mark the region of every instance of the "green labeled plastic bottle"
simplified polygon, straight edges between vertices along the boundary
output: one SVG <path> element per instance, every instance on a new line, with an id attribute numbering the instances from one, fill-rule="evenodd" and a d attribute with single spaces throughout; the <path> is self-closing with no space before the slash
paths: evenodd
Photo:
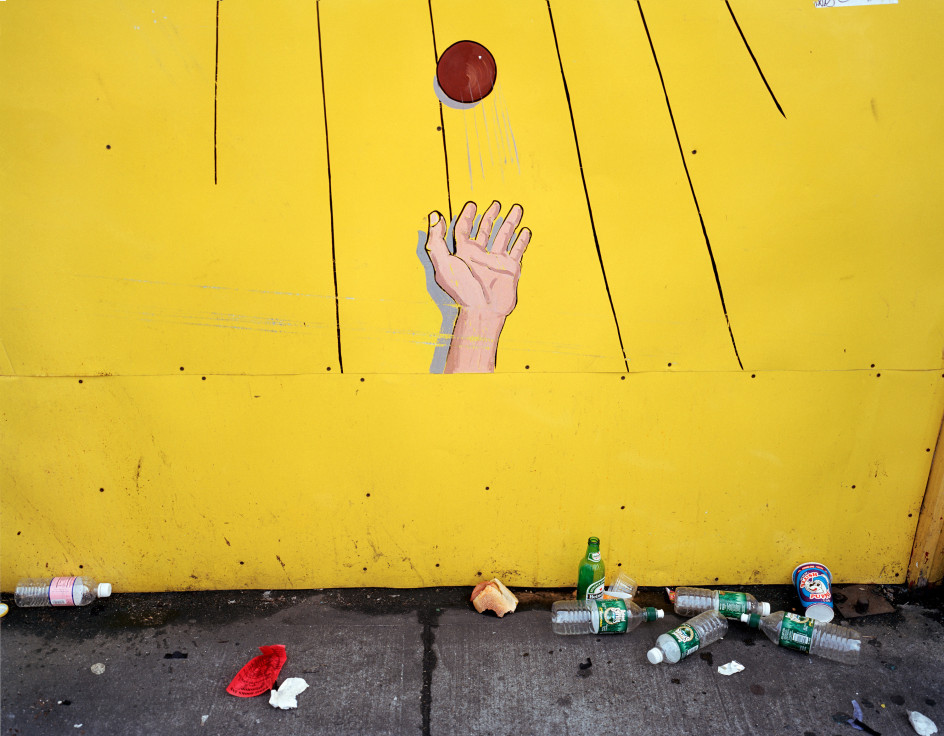
<path id="1" fill-rule="evenodd" d="M 581 558 L 578 570 L 577 600 L 595 600 L 602 599 L 604 593 L 605 579 L 605 567 L 600 550 L 600 540 L 592 535 L 588 540 L 588 546 L 585 556 Z"/>

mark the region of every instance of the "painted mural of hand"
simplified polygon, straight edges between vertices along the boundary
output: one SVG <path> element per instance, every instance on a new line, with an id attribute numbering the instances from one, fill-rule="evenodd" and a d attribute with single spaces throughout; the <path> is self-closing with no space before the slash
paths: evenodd
<path id="1" fill-rule="evenodd" d="M 523 215 L 523 208 L 515 203 L 499 229 L 489 249 L 488 244 L 494 224 L 501 211 L 501 204 L 495 200 L 485 212 L 475 238 L 471 233 L 477 209 L 473 202 L 466 203 L 456 223 L 455 230 L 456 253 L 450 253 L 445 241 L 447 223 L 438 211 L 431 213 L 426 249 L 433 267 L 436 282 L 460 306 L 445 367 L 445 372 L 494 372 L 498 339 L 506 317 L 513 311 L 517 302 L 517 285 L 520 277 L 522 259 L 531 237 L 530 229 L 524 228 L 514 237 Z"/>
<path id="2" fill-rule="evenodd" d="M 471 233 L 477 209 L 473 202 L 466 203 L 456 223 L 455 232 L 456 251 L 454 255 L 449 253 L 445 240 L 446 222 L 437 211 L 432 213 L 426 249 L 433 265 L 437 284 L 463 308 L 483 310 L 493 314 L 507 316 L 514 309 L 517 299 L 517 285 L 521 270 L 521 261 L 531 237 L 530 230 L 523 228 L 512 248 L 511 241 L 523 215 L 523 208 L 515 203 L 500 228 L 489 251 L 488 244 L 495 221 L 501 211 L 501 204 L 495 200 L 483 215 L 478 232 L 473 239 Z"/>

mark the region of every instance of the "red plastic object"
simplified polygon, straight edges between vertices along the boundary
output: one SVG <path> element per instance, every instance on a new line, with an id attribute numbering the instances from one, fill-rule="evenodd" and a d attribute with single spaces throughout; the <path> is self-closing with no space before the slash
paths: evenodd
<path id="1" fill-rule="evenodd" d="M 262 655 L 252 658 L 237 674 L 226 688 L 226 692 L 237 697 L 254 697 L 270 691 L 273 687 L 283 666 L 288 659 L 284 645 L 259 646 Z"/>
<path id="2" fill-rule="evenodd" d="M 463 40 L 452 45 L 443 52 L 437 65 L 437 79 L 442 90 L 450 99 L 462 103 L 474 103 L 484 98 L 493 90 L 497 77 L 497 67 L 493 56 L 485 47 L 475 41 Z"/>

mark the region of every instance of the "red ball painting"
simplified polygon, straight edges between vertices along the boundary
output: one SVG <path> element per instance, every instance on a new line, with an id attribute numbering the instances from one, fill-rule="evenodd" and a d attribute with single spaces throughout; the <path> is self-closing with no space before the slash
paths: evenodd
<path id="1" fill-rule="evenodd" d="M 441 56 L 437 65 L 437 80 L 442 91 L 451 99 L 460 103 L 475 103 L 486 97 L 493 89 L 497 76 L 497 67 L 493 56 L 484 46 L 473 41 L 465 40 L 451 45 Z"/>

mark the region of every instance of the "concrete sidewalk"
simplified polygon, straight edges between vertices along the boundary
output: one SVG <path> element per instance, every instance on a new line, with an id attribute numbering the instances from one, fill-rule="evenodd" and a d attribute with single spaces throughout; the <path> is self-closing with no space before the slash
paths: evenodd
<path id="1" fill-rule="evenodd" d="M 11 611 L 0 623 L 0 688 L 3 736 L 59 734 L 130 736 L 136 734 L 552 734 L 796 734 L 800 736 L 852 736 L 853 699 L 863 708 L 863 723 L 884 736 L 913 734 L 906 711 L 917 710 L 932 718 L 944 734 L 944 615 L 941 595 L 910 599 L 901 588 L 885 589 L 895 599 L 896 612 L 849 621 L 866 639 L 859 666 L 848 666 L 778 648 L 759 632 L 733 622 L 726 638 L 676 665 L 649 665 L 644 654 L 659 634 L 682 621 L 672 613 L 662 589 L 642 589 L 638 602 L 665 608 L 667 617 L 622 636 L 559 637 L 550 632 L 550 603 L 573 592 L 515 590 L 522 602 L 516 613 L 501 618 L 477 614 L 468 602 L 470 587 L 413 590 L 258 591 L 117 595 L 80 609 L 17 609 L 6 594 Z M 296 710 L 274 710 L 266 695 L 246 700 L 228 695 L 224 689 L 236 672 L 266 644 L 285 644 L 289 656 L 278 680 L 302 676 L 309 684 Z M 793 590 L 784 586 L 755 586 L 748 589 L 780 611 L 796 608 Z M 736 658 L 747 670 L 726 678 L 716 668 Z M 91 672 L 95 663 L 106 665 L 102 675 Z"/>

